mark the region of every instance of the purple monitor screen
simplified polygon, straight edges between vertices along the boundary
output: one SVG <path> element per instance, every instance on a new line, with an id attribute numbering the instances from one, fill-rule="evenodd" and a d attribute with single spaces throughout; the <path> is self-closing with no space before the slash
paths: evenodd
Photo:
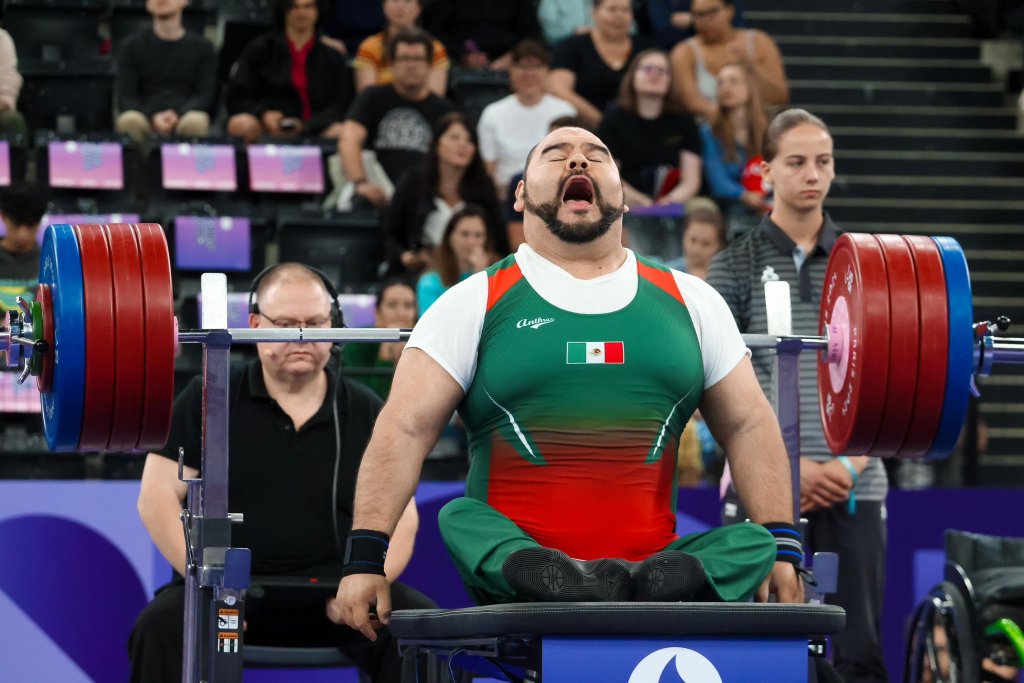
<path id="1" fill-rule="evenodd" d="M 48 147 L 50 186 L 62 188 L 103 189 L 123 189 L 124 185 L 121 144 L 112 142 L 97 143 L 70 141 L 51 141 Z"/>
<path id="2" fill-rule="evenodd" d="M 0 372 L 0 413 L 41 413 L 40 397 L 35 378 L 29 377 L 22 385 L 17 383 L 19 372 Z"/>
<path id="3" fill-rule="evenodd" d="M 116 214 L 56 214 L 52 215 L 44 214 L 40 222 L 41 227 L 37 235 L 37 243 L 42 244 L 46 226 L 54 224 L 87 224 L 140 223 L 140 214 Z M 6 234 L 6 228 L 2 220 L 0 220 L 0 238 Z"/>
<path id="4" fill-rule="evenodd" d="M 194 145 L 186 143 L 168 143 L 161 146 L 162 168 L 162 181 L 164 189 L 173 190 L 232 191 L 237 190 L 237 180 L 234 148 L 229 145 Z"/>
<path id="5" fill-rule="evenodd" d="M 375 316 L 376 296 L 371 294 L 359 294 L 341 293 L 339 297 L 339 304 L 344 316 L 345 326 L 357 328 L 367 328 L 375 326 Z"/>
<path id="6" fill-rule="evenodd" d="M 175 260 L 177 268 L 187 270 L 231 271 L 247 271 L 251 269 L 251 226 L 249 218 L 233 217 L 180 216 L 175 219 Z"/>
<path id="7" fill-rule="evenodd" d="M 316 146 L 269 145 L 250 145 L 247 149 L 250 173 L 250 186 L 253 191 L 319 193 L 324 192 L 324 180 L 320 148 Z"/>
<path id="8" fill-rule="evenodd" d="M 10 146 L 8 141 L 0 141 L 0 186 L 9 186 L 11 182 Z"/>

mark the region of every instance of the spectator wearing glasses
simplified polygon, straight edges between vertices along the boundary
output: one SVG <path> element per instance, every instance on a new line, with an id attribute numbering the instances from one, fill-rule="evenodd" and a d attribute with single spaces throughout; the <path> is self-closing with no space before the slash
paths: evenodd
<path id="1" fill-rule="evenodd" d="M 630 206 L 649 206 L 653 204 L 682 204 L 699 193 L 702 179 L 701 144 L 694 118 L 683 110 L 674 92 L 671 69 L 667 55 L 661 50 L 649 49 L 639 53 L 632 61 L 624 74 L 617 103 L 603 118 L 598 135 L 606 143 L 619 166 L 626 202 Z"/>
<path id="2" fill-rule="evenodd" d="M 353 63 L 356 81 L 356 91 L 360 92 L 373 85 L 388 85 L 394 80 L 391 61 L 386 50 L 388 42 L 398 31 L 415 27 L 422 10 L 422 0 L 382 0 L 383 12 L 387 22 L 385 30 L 367 38 L 360 44 Z M 446 95 L 450 62 L 446 51 L 442 43 L 435 39 L 433 43 L 433 54 L 431 67 L 428 78 L 428 85 L 431 92 L 442 97 Z"/>
<path id="3" fill-rule="evenodd" d="M 276 0 L 277 28 L 257 38 L 245 48 L 237 64 L 228 89 L 227 108 L 231 115 L 227 128 L 230 135 L 241 137 L 248 143 L 256 142 L 262 135 L 340 137 L 345 110 L 353 96 L 352 74 L 343 57 L 336 49 L 326 46 L 317 38 L 316 27 L 319 14 L 316 0 Z"/>
<path id="4" fill-rule="evenodd" d="M 348 112 L 339 144 L 339 154 L 343 173 L 351 192 L 373 206 L 385 207 L 391 199 L 395 184 L 406 170 L 417 166 L 431 146 L 433 127 L 443 115 L 454 110 L 454 105 L 430 91 L 429 77 L 433 56 L 434 39 L 423 30 L 413 28 L 400 31 L 391 39 L 388 49 L 395 79 L 390 85 L 373 86 L 359 93 Z M 352 199 L 343 191 L 339 207 Z"/>
<path id="5" fill-rule="evenodd" d="M 717 86 L 716 77 L 720 69 L 727 63 L 740 63 L 749 65 L 753 72 L 757 87 L 766 106 L 785 105 L 789 100 L 789 87 L 778 46 L 770 36 L 759 30 L 734 28 L 735 5 L 733 0 L 692 0 L 691 15 L 696 35 L 675 47 L 671 54 L 677 88 L 688 110 L 696 116 L 709 120 L 715 115 L 716 92 Z"/>
<path id="6" fill-rule="evenodd" d="M 624 72 L 634 56 L 651 45 L 646 38 L 630 36 L 634 18 L 630 0 L 594 0 L 594 29 L 588 33 L 569 37 L 554 47 L 551 72 L 548 77 L 547 90 L 551 93 L 567 101 L 577 109 L 578 114 L 590 127 L 595 128 L 599 125 L 607 106 L 615 100 Z"/>
<path id="7" fill-rule="evenodd" d="M 480 152 L 501 196 L 507 195 L 509 183 L 515 175 L 521 173 L 529 150 L 549 132 L 551 122 L 559 117 L 576 115 L 575 108 L 567 102 L 544 91 L 549 63 L 548 51 L 537 41 L 522 41 L 512 51 L 510 74 L 512 94 L 487 106 L 482 112 L 478 126 Z"/>

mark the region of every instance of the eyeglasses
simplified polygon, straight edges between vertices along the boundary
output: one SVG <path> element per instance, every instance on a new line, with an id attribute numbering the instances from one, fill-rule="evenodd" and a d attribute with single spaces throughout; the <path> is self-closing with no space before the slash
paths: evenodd
<path id="1" fill-rule="evenodd" d="M 653 65 L 643 65 L 638 67 L 638 71 L 648 75 L 668 75 L 668 69 L 664 67 Z"/>
<path id="2" fill-rule="evenodd" d="M 313 318 L 308 320 L 298 320 L 287 318 L 282 318 L 274 319 L 260 312 L 259 315 L 269 321 L 273 327 L 280 328 L 325 328 L 330 327 L 331 320 L 329 316 Z"/>
<path id="3" fill-rule="evenodd" d="M 702 11 L 691 11 L 691 18 L 695 21 L 713 18 L 717 15 L 724 9 L 724 5 L 717 5 L 719 6 Z"/>

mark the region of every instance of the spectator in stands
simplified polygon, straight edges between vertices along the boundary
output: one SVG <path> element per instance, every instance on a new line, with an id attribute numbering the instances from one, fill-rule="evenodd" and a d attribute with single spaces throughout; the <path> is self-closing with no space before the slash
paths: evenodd
<path id="1" fill-rule="evenodd" d="M 501 255 L 508 254 L 508 242 L 496 193 L 479 154 L 475 130 L 468 118 L 463 113 L 454 112 L 443 115 L 437 124 L 430 148 L 420 164 L 406 172 L 397 185 L 393 199 L 383 217 L 382 228 L 390 275 L 405 273 L 418 274 L 430 265 L 433 251 L 441 242 L 447 225 L 452 215 L 469 204 L 479 205 L 486 216 L 490 242 Z"/>
<path id="2" fill-rule="evenodd" d="M 666 263 L 668 267 L 691 274 L 705 281 L 712 257 L 727 246 L 728 242 L 726 227 L 721 213 L 714 204 L 705 198 L 701 198 L 687 205 L 682 241 L 682 256 Z"/>
<path id="3" fill-rule="evenodd" d="M 519 42 L 525 39 L 542 39 L 537 16 L 536 0 L 432 0 L 425 5 L 423 21 L 425 27 L 442 41 L 455 61 L 465 67 L 475 69 L 507 70 L 511 62 L 511 50 Z"/>
<path id="4" fill-rule="evenodd" d="M 204 137 L 209 133 L 210 115 L 216 92 L 216 59 L 213 45 L 200 35 L 187 32 L 182 23 L 182 14 L 189 0 L 146 0 L 146 8 L 153 18 L 152 27 L 129 37 L 120 49 L 117 67 L 117 85 L 119 114 L 115 127 L 118 132 L 128 135 L 139 145 L 144 144 L 150 134 Z"/>
<path id="5" fill-rule="evenodd" d="M 227 107 L 231 117 L 228 122 L 228 133 L 252 144 L 262 135 L 281 136 L 318 136 L 335 138 L 341 135 L 344 113 L 353 96 L 352 73 L 339 51 L 323 44 L 316 36 L 318 13 L 316 0 L 275 0 L 277 28 L 257 38 L 245 48 L 238 62 L 228 90 Z"/>
<path id="6" fill-rule="evenodd" d="M 395 367 L 405 346 L 405 342 L 385 343 L 351 343 L 344 345 L 342 352 L 343 366 L 348 377 L 367 386 L 385 401 L 388 397 Z M 417 317 L 417 305 L 415 288 L 407 281 L 395 278 L 386 281 L 382 284 L 377 297 L 374 326 L 380 328 L 413 328 Z M 367 374 L 356 372 L 346 372 L 350 369 L 365 370 Z"/>
<path id="7" fill-rule="evenodd" d="M 747 65 L 734 63 L 723 66 L 717 76 L 717 104 L 711 121 L 702 124 L 700 130 L 703 146 L 705 172 L 711 196 L 722 205 L 726 213 L 730 233 L 735 235 L 756 226 L 769 208 L 761 181 L 761 144 L 767 121 L 751 68 Z"/>
<path id="8" fill-rule="evenodd" d="M 320 0 L 320 27 L 324 35 L 341 42 L 345 54 L 354 54 L 362 41 L 381 30 L 385 25 L 385 18 L 380 3 L 364 0 Z"/>
<path id="9" fill-rule="evenodd" d="M 402 30 L 415 27 L 421 12 L 421 0 L 383 0 L 383 11 L 387 21 L 385 30 L 369 37 L 360 44 L 353 63 L 355 71 L 356 90 L 361 91 L 373 85 L 385 85 L 393 82 L 392 64 L 386 50 L 387 43 L 396 33 Z M 442 97 L 446 95 L 450 63 L 447 53 L 442 43 L 435 39 L 433 43 L 433 57 L 428 79 L 429 89 L 435 94 Z"/>
<path id="10" fill-rule="evenodd" d="M 37 188 L 26 185 L 11 187 L 0 198 L 0 214 L 6 233 L 0 240 L 0 311 L 18 309 L 16 300 L 19 295 L 31 301 L 39 275 L 40 249 L 38 234 L 42 217 L 46 209 L 46 202 Z"/>
<path id="11" fill-rule="evenodd" d="M 540 0 L 538 8 L 538 19 L 546 41 L 550 44 L 554 44 L 570 36 L 589 32 L 593 27 L 593 0 Z"/>
<path id="12" fill-rule="evenodd" d="M 657 48 L 641 51 L 632 61 L 624 74 L 617 103 L 603 118 L 598 135 L 608 146 L 620 169 L 627 205 L 634 207 L 656 204 L 682 204 L 698 194 L 702 183 L 700 138 L 693 117 L 684 111 L 675 93 L 667 54 Z"/>
<path id="13" fill-rule="evenodd" d="M 480 152 L 501 196 L 506 196 L 509 183 L 514 175 L 522 172 L 529 150 L 548 133 L 552 121 L 563 116 L 574 116 L 576 112 L 572 105 L 544 91 L 550 56 L 540 43 L 531 40 L 519 43 L 512 51 L 510 77 L 513 94 L 489 105 L 482 112 L 478 126 Z"/>
<path id="14" fill-rule="evenodd" d="M 630 0 L 594 0 L 594 29 L 586 34 L 571 36 L 555 46 L 547 87 L 549 92 L 567 101 L 576 108 L 579 116 L 595 129 L 600 123 L 607 105 L 615 100 L 623 74 L 634 56 L 650 45 L 646 38 L 630 36 L 630 30 L 634 20 Z"/>
<path id="15" fill-rule="evenodd" d="M 770 106 L 786 104 L 789 100 L 789 88 L 778 46 L 770 36 L 759 30 L 733 28 L 734 0 L 692 0 L 691 13 L 696 35 L 675 47 L 672 52 L 672 61 L 678 89 L 688 110 L 699 117 L 709 119 L 714 117 L 718 71 L 727 63 L 745 63 L 751 67 L 763 102 Z"/>
<path id="16" fill-rule="evenodd" d="M 25 145 L 27 141 L 27 126 L 24 118 L 17 110 L 17 101 L 23 81 L 22 77 L 18 71 L 17 56 L 13 40 L 7 31 L 0 29 L 0 133 L 10 137 L 21 136 L 20 144 Z"/>
<path id="17" fill-rule="evenodd" d="M 383 207 L 390 201 L 394 185 L 406 170 L 417 166 L 431 145 L 433 127 L 443 115 L 456 109 L 451 103 L 431 92 L 429 88 L 429 75 L 433 57 L 433 38 L 422 30 L 413 28 L 400 31 L 392 38 L 388 46 L 389 57 L 393 64 L 394 80 L 393 84 L 370 87 L 359 94 L 348 112 L 339 146 L 339 154 L 344 175 L 355 194 L 376 207 Z M 366 158 L 363 148 L 374 153 L 374 159 Z"/>
<path id="18" fill-rule="evenodd" d="M 417 300 L 421 316 L 445 291 L 472 275 L 485 269 L 498 259 L 487 223 L 489 219 L 487 212 L 480 206 L 469 204 L 455 213 L 448 222 L 442 239 L 433 253 L 431 269 L 420 276 L 417 285 Z"/>

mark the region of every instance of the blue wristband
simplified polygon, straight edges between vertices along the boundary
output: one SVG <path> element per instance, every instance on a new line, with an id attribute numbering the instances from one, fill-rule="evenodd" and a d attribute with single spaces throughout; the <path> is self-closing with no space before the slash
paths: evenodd
<path id="1" fill-rule="evenodd" d="M 776 562 L 787 562 L 799 567 L 803 564 L 804 557 L 801 534 L 795 525 L 787 522 L 770 522 L 763 525 L 772 535 L 776 542 L 777 548 Z"/>
<path id="2" fill-rule="evenodd" d="M 852 515 L 856 513 L 856 495 L 855 490 L 859 478 L 859 474 L 855 467 L 847 456 L 841 454 L 837 459 L 841 462 L 851 475 L 853 485 L 850 491 L 848 502 L 848 513 Z"/>

